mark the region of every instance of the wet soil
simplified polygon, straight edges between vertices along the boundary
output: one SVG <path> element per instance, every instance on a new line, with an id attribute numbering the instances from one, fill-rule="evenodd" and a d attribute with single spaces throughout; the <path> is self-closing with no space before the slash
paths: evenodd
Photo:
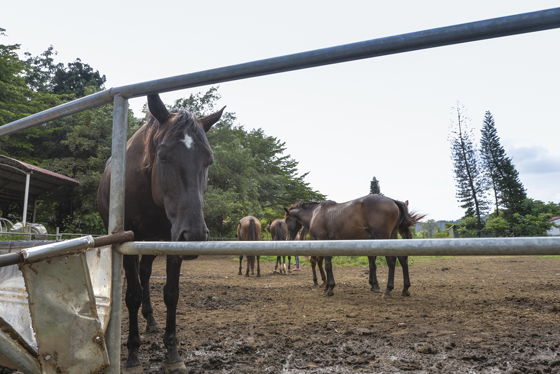
<path id="1" fill-rule="evenodd" d="M 401 297 L 402 279 L 399 267 L 392 297 L 383 299 L 379 293 L 371 293 L 365 267 L 334 267 L 337 284 L 334 297 L 326 297 L 320 287 L 313 287 L 311 268 L 304 265 L 303 270 L 285 275 L 273 274 L 273 262 L 261 263 L 261 277 L 238 275 L 238 262 L 230 256 L 202 256 L 197 260 L 183 262 L 178 313 L 178 334 L 179 350 L 189 373 L 491 373 L 560 373 L 560 259 L 536 257 L 460 257 L 435 259 L 425 262 L 419 257 L 411 268 L 411 297 Z M 164 348 L 161 333 L 143 333 L 140 353 L 145 373 L 163 373 Z M 165 323 L 165 307 L 162 296 L 165 279 L 165 258 L 159 257 L 155 261 L 151 290 L 157 320 L 163 327 Z M 124 364 L 127 353 L 128 314 L 125 308 L 123 312 L 122 356 Z M 382 287 L 387 283 L 387 267 L 382 267 L 377 270 Z M 141 332 L 146 328 L 141 317 Z"/>

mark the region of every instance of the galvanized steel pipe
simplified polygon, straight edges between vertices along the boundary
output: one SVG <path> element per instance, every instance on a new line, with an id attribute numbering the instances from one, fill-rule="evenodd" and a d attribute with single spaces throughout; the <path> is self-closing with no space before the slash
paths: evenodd
<path id="1" fill-rule="evenodd" d="M 525 237 L 523 238 L 485 238 L 463 239 L 439 239 L 383 240 L 311 241 L 255 241 L 205 242 L 128 242 L 119 246 L 118 251 L 123 254 L 184 255 L 266 255 L 351 256 L 462 256 L 537 255 L 560 255 L 560 237 Z"/>
<path id="2" fill-rule="evenodd" d="M 0 351 L 0 361 L 9 363 L 19 370 L 27 374 L 39 374 L 43 373 L 36 357 L 36 354 L 34 355 L 25 349 L 19 344 L 7 333 L 0 331 L 0 347 L 3 347 Z"/>
<path id="3" fill-rule="evenodd" d="M 75 113 L 100 106 L 111 102 L 114 96 L 120 95 L 126 98 L 132 98 L 146 95 L 231 81 L 350 61 L 437 47 L 551 29 L 560 28 L 560 8 L 545 10 L 438 28 L 321 49 L 240 64 L 119 87 L 91 95 L 43 112 L 21 119 L 0 127 L 0 136 L 8 135 L 12 133 Z"/>
<path id="4" fill-rule="evenodd" d="M 109 233 L 120 232 L 124 230 L 125 196 L 126 154 L 128 107 L 128 100 L 117 94 L 114 101 L 113 116 L 113 126 L 111 172 L 110 190 L 109 219 L 108 227 Z M 104 371 L 108 374 L 120 374 L 121 330 L 122 292 L 122 279 L 123 259 L 122 254 L 116 252 L 117 245 L 113 245 L 111 261 L 111 309 L 109 323 L 105 335 L 110 365 Z"/>

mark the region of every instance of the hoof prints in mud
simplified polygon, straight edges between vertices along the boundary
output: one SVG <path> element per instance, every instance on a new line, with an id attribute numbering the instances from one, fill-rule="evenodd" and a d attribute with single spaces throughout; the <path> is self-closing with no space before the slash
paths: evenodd
<path id="1" fill-rule="evenodd" d="M 384 299 L 372 292 L 364 274 L 365 268 L 334 268 L 337 285 L 334 298 L 325 298 L 321 288 L 314 287 L 309 266 L 289 277 L 264 276 L 260 278 L 237 276 L 238 263 L 227 257 L 202 256 L 183 267 L 183 273 L 190 278 L 181 280 L 178 314 L 178 331 L 179 351 L 189 373 L 438 373 L 483 374 L 560 373 L 560 287 L 560 258 L 522 257 L 513 262 L 507 257 L 499 258 L 463 257 L 417 262 L 410 269 L 412 285 L 410 297 L 401 297 L 402 277 L 398 272 L 392 298 Z M 165 350 L 161 334 L 142 335 L 141 360 L 147 373 L 163 373 Z M 157 320 L 165 324 L 165 308 L 162 298 L 163 280 L 155 280 L 152 294 Z M 165 275 L 165 262 L 156 260 L 153 271 Z M 261 274 L 269 274 L 273 271 L 274 263 L 261 263 Z M 387 267 L 378 267 L 379 283 L 387 280 Z M 126 342 L 127 314 L 123 312 L 123 343 Z M 126 348 L 123 344 L 122 358 L 126 359 Z M 206 277 L 210 274 L 220 274 L 215 277 Z"/>

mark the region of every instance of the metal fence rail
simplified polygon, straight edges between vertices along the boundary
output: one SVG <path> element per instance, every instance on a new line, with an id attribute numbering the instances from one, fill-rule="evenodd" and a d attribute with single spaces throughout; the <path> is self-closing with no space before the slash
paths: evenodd
<path id="1" fill-rule="evenodd" d="M 247 242 L 242 241 L 220 242 L 130 242 L 120 245 L 117 251 L 123 254 L 194 255 L 294 255 L 322 256 L 450 256 L 460 255 L 469 256 L 492 255 L 560 255 L 560 237 L 530 237 L 528 238 L 484 238 L 462 239 L 434 239 L 392 240 L 300 241 L 269 241 Z"/>

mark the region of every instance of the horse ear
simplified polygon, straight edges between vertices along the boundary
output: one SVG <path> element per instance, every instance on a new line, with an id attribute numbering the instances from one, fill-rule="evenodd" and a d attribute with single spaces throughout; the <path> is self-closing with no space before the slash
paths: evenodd
<path id="1" fill-rule="evenodd" d="M 164 124 L 169 118 L 170 114 L 165 105 L 162 101 L 158 94 L 154 94 L 152 95 L 148 95 L 148 106 L 149 110 L 153 117 L 157 119 L 160 124 Z"/>
<path id="2" fill-rule="evenodd" d="M 288 209 L 284 207 L 285 212 L 288 213 L 289 213 Z"/>
<path id="3" fill-rule="evenodd" d="M 407 199 L 404 204 L 408 207 L 409 203 Z"/>
<path id="4" fill-rule="evenodd" d="M 215 123 L 219 121 L 222 115 L 225 108 L 225 105 L 222 109 L 214 113 L 199 119 L 198 120 L 201 125 L 202 125 L 205 132 L 208 132 Z"/>

